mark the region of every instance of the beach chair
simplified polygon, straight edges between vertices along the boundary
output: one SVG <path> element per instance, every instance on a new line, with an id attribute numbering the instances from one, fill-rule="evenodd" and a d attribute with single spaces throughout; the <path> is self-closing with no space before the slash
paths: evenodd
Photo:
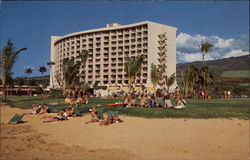
<path id="1" fill-rule="evenodd" d="M 104 110 L 98 110 L 98 118 L 99 120 L 103 120 L 104 119 L 103 114 Z"/>
<path id="2" fill-rule="evenodd" d="M 81 116 L 80 111 L 75 109 L 74 108 L 73 115 L 74 116 Z"/>
<path id="3" fill-rule="evenodd" d="M 15 114 L 8 123 L 9 124 L 16 124 L 24 122 L 22 120 L 22 117 L 23 119 L 24 114 Z"/>
<path id="4" fill-rule="evenodd" d="M 118 111 L 108 111 L 108 119 L 112 119 L 112 115 L 114 114 L 117 118 L 119 114 L 119 112 Z"/>
<path id="5" fill-rule="evenodd" d="M 55 108 L 55 106 L 53 105 L 49 105 L 48 107 L 51 113 L 56 113 Z"/>

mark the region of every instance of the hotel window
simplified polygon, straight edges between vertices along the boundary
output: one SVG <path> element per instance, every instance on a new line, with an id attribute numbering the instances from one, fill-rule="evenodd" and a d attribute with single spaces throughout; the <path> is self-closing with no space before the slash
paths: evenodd
<path id="1" fill-rule="evenodd" d="M 136 30 L 140 31 L 141 29 L 141 27 L 137 27 Z"/>
<path id="2" fill-rule="evenodd" d="M 138 32 L 137 35 L 140 36 L 143 34 L 140 32 Z"/>
<path id="3" fill-rule="evenodd" d="M 119 35 L 118 38 L 121 39 L 123 38 L 123 35 Z"/>
<path id="4" fill-rule="evenodd" d="M 89 42 L 93 42 L 93 38 L 89 38 Z"/>
<path id="5" fill-rule="evenodd" d="M 96 52 L 100 52 L 101 49 L 100 48 L 96 48 Z"/>
<path id="6" fill-rule="evenodd" d="M 101 38 L 99 37 L 97 37 L 96 40 L 98 42 L 100 42 Z"/>
<path id="7" fill-rule="evenodd" d="M 104 64 L 104 67 L 108 67 L 110 65 L 108 64 Z M 108 70 L 104 70 L 104 72 L 108 72 Z"/>
<path id="8" fill-rule="evenodd" d="M 109 39 L 109 37 L 107 35 L 105 38 L 104 36 L 104 40 L 108 41 Z"/>

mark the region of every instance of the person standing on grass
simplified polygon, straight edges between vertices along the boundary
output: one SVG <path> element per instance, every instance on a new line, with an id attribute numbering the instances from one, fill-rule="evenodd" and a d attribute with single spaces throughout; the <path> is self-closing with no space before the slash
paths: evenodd
<path id="1" fill-rule="evenodd" d="M 231 98 L 231 91 L 229 89 L 227 92 L 227 98 Z"/>
<path id="2" fill-rule="evenodd" d="M 224 93 L 224 97 L 226 100 L 227 96 L 227 91 L 225 89 Z"/>

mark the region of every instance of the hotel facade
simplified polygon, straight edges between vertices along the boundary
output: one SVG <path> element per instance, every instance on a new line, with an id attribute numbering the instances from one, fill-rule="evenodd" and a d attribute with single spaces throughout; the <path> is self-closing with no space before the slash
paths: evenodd
<path id="1" fill-rule="evenodd" d="M 135 85 L 142 86 L 148 88 L 152 87 L 150 75 L 152 63 L 157 65 L 162 64 L 166 64 L 166 71 L 164 74 L 169 76 L 173 73 L 176 73 L 176 32 L 177 28 L 161 24 L 147 21 L 137 23 L 126 25 L 121 25 L 116 23 L 110 24 L 103 28 L 87 30 L 70 34 L 63 36 L 51 36 L 51 61 L 56 63 L 51 67 L 50 82 L 50 87 L 58 88 L 59 86 L 56 79 L 56 74 L 62 78 L 63 78 L 62 70 L 63 60 L 65 58 L 74 58 L 75 61 L 80 61 L 79 55 L 84 50 L 88 50 L 88 57 L 86 67 L 80 69 L 80 79 L 92 85 L 97 84 L 100 86 L 108 87 L 113 86 L 128 86 L 128 79 L 125 71 L 124 70 L 124 65 L 126 57 L 134 57 L 138 55 L 145 55 L 145 58 L 143 62 L 140 77 L 136 77 Z"/>

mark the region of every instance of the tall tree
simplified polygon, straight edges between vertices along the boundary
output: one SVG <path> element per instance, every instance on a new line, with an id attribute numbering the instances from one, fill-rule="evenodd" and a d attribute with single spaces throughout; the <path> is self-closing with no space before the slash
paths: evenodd
<path id="1" fill-rule="evenodd" d="M 47 70 L 45 66 L 40 66 L 39 69 L 39 71 L 42 75 L 43 77 L 43 72 L 44 74 Z M 44 87 L 43 78 L 42 76 L 42 89 Z"/>
<path id="2" fill-rule="evenodd" d="M 51 61 L 46 63 L 48 64 L 46 65 L 49 65 L 50 69 L 51 78 L 52 84 L 52 88 L 54 88 L 53 74 L 52 66 L 55 65 L 55 62 Z"/>
<path id="3" fill-rule="evenodd" d="M 12 68 L 16 61 L 17 57 L 18 54 L 22 51 L 27 50 L 27 48 L 21 48 L 20 50 L 16 51 L 14 49 L 14 44 L 10 41 L 12 40 L 8 40 L 6 46 L 2 49 L 1 54 L 1 67 L 0 67 L 2 72 L 1 76 L 3 87 L 3 101 L 6 101 L 6 85 L 8 85 L 8 79 L 11 79 L 11 72 Z"/>
<path id="4" fill-rule="evenodd" d="M 166 85 L 167 87 L 168 92 L 169 92 L 169 88 L 174 84 L 175 80 L 175 73 L 174 73 L 169 76 L 171 77 L 165 76 L 164 75 Z"/>
<path id="5" fill-rule="evenodd" d="M 214 79 L 213 73 L 208 66 L 209 65 L 203 64 L 200 69 L 199 71 L 200 75 L 199 73 L 199 79 L 200 89 L 205 90 L 207 89 L 207 87 L 212 85 L 213 83 L 213 77 Z"/>
<path id="6" fill-rule="evenodd" d="M 208 42 L 201 42 L 201 46 L 200 47 L 201 53 L 203 57 L 203 64 L 204 62 L 204 58 L 207 53 L 212 49 L 213 45 Z"/>
<path id="7" fill-rule="evenodd" d="M 78 77 L 80 66 L 80 62 L 75 63 L 73 57 L 72 59 L 66 58 L 64 59 L 63 60 L 63 68 L 62 66 L 63 74 L 63 91 L 65 95 L 67 89 L 68 89 L 77 83 L 77 80 L 79 83 L 79 75 Z"/>
<path id="8" fill-rule="evenodd" d="M 88 51 L 87 50 L 83 50 L 79 55 L 80 58 L 83 71 L 82 74 L 84 72 L 85 75 L 86 64 L 87 60 L 89 55 L 88 56 Z M 84 82 L 84 79 L 83 80 Z"/>
<path id="9" fill-rule="evenodd" d="M 40 66 L 39 69 L 39 73 L 40 71 L 43 77 L 43 72 L 44 74 L 47 70 L 45 66 Z"/>
<path id="10" fill-rule="evenodd" d="M 131 92 L 132 85 L 135 81 L 137 76 L 139 76 L 141 72 L 141 69 L 144 58 L 145 60 L 145 55 L 139 55 L 136 57 L 126 57 L 125 61 L 125 65 L 124 69 L 127 74 L 129 87 L 129 95 Z"/>
<path id="11" fill-rule="evenodd" d="M 28 78 L 28 85 L 30 85 L 29 78 L 29 76 L 33 71 L 31 67 L 28 67 L 27 69 L 26 67 L 25 74 L 27 74 Z"/>
<path id="12" fill-rule="evenodd" d="M 151 66 L 151 71 L 150 75 L 151 79 L 151 82 L 153 86 L 154 93 L 156 92 L 156 88 L 159 82 L 162 78 L 162 70 L 160 70 L 160 67 L 156 67 L 158 66 L 152 63 Z"/>

